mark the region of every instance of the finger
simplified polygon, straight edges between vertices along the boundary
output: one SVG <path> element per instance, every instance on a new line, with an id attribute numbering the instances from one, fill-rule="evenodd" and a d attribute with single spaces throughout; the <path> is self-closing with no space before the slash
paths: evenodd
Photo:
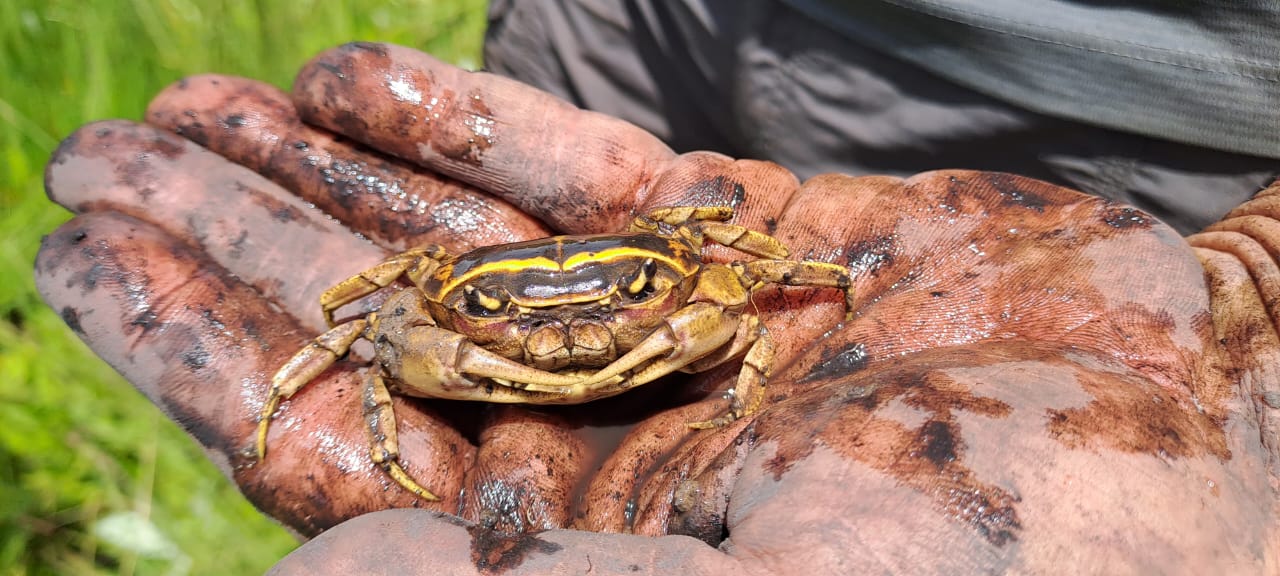
<path id="1" fill-rule="evenodd" d="M 379 574 L 412 572 L 450 574 L 596 574 L 607 575 L 724 574 L 747 573 L 747 563 L 690 538 L 673 537 L 653 538 L 622 534 L 602 534 L 569 530 L 549 531 L 537 534 L 505 534 L 420 511 L 391 510 L 353 520 L 307 543 L 275 566 L 270 573 L 279 576 L 295 574 Z"/>
<path id="2" fill-rule="evenodd" d="M 46 190 L 52 199 L 76 213 L 111 209 L 143 219 L 193 246 L 273 302 L 298 317 L 309 329 L 318 330 L 325 326 L 317 301 L 319 293 L 358 270 L 378 262 L 384 251 L 355 237 L 350 231 L 291 194 L 253 172 L 178 137 L 149 126 L 122 121 L 109 121 L 83 126 L 56 150 L 46 172 Z"/>
<path id="3" fill-rule="evenodd" d="M 207 448 L 211 457 L 259 508 L 305 534 L 313 534 L 355 515 L 391 506 L 421 506 L 426 502 L 400 489 L 369 459 L 369 440 L 359 427 L 359 376 L 350 364 L 339 364 L 282 406 L 269 439 L 270 457 L 260 465 L 253 454 L 254 434 L 271 375 L 308 337 L 295 322 L 271 308 L 251 287 L 230 277 L 189 245 L 140 220 L 110 211 L 79 215 L 45 239 L 36 263 L 36 281 L 41 294 L 87 344 Z M 436 415 L 402 403 L 397 406 L 407 470 L 444 497 L 438 509 L 455 510 L 463 474 L 475 450 Z"/>
<path id="4" fill-rule="evenodd" d="M 638 214 L 666 206 L 727 206 L 734 209 L 733 223 L 771 234 L 775 232 L 781 213 L 799 187 L 799 182 L 791 172 L 771 162 L 748 160 L 736 160 L 720 154 L 708 152 L 692 152 L 677 157 L 657 176 L 642 204 L 637 207 Z M 724 262 L 744 259 L 743 253 L 709 243 L 705 253 L 708 260 Z"/>
<path id="5" fill-rule="evenodd" d="M 544 225 L 503 200 L 359 146 L 330 133 L 303 125 L 287 95 L 269 84 L 228 76 L 206 75 L 190 77 L 167 88 L 152 101 L 147 112 L 148 122 L 189 139 L 214 152 L 267 177 L 382 246 L 397 251 L 434 242 L 458 253 L 475 247 L 526 240 L 549 235 Z"/>
<path id="6" fill-rule="evenodd" d="M 601 114 L 580 110 L 550 95 L 515 81 L 489 74 L 465 72 L 412 49 L 383 44 L 353 43 L 324 52 L 304 67 L 294 84 L 293 99 L 304 120 L 501 196 L 560 231 L 576 233 L 616 231 L 624 227 L 635 207 L 642 203 L 651 180 L 663 170 L 674 154 L 659 139 L 628 123 Z"/>
<path id="7" fill-rule="evenodd" d="M 397 156 L 469 182 L 500 195 L 564 232 L 613 232 L 625 228 L 631 216 L 656 207 L 678 205 L 719 205 L 735 207 L 734 223 L 769 232 L 799 184 L 790 172 L 769 162 L 737 161 L 715 153 L 692 153 L 677 157 L 650 135 L 625 122 L 578 109 L 531 87 L 493 75 L 465 72 L 411 49 L 381 44 L 349 44 L 321 54 L 300 72 L 292 94 L 304 118 Z M 713 247 L 708 256 L 715 261 L 742 257 Z M 358 117 L 348 111 L 361 110 Z"/>
<path id="8" fill-rule="evenodd" d="M 607 532 L 631 532 L 654 535 L 665 533 L 672 514 L 671 505 L 681 480 L 696 476 L 698 472 L 686 466 L 668 467 L 663 463 L 677 461 L 674 455 L 692 452 L 702 456 L 715 451 L 734 439 L 740 426 L 736 424 L 711 431 L 693 430 L 687 423 L 709 419 L 723 412 L 723 404 L 718 402 L 697 402 L 660 412 L 638 423 L 628 431 L 617 447 L 603 462 L 584 490 L 578 517 L 573 526 L 578 529 Z M 682 533 L 679 526 L 671 525 L 678 533 Z M 711 499 L 712 494 L 701 494 Z"/>
<path id="9" fill-rule="evenodd" d="M 572 517 L 575 495 L 573 489 L 589 471 L 590 454 L 583 440 L 575 436 L 571 427 L 563 418 L 549 414 L 533 412 L 523 408 L 504 406 L 491 411 L 480 435 L 476 465 L 470 469 L 464 484 L 468 487 L 458 515 L 474 520 L 487 528 L 509 533 L 526 533 L 568 526 Z"/>

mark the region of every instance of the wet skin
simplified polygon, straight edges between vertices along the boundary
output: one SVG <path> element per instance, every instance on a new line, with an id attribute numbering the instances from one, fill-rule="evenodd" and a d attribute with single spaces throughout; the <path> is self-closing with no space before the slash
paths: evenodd
<path id="1" fill-rule="evenodd" d="M 802 184 L 778 166 L 702 153 L 676 155 L 651 136 L 615 119 L 579 110 L 513 81 L 456 70 L 413 51 L 381 45 L 349 45 L 325 53 L 302 69 L 291 96 L 250 80 L 209 76 L 187 79 L 156 97 L 143 124 L 112 120 L 87 126 L 68 138 L 48 165 L 49 196 L 80 215 L 47 237 L 35 268 L 45 299 L 89 345 L 195 436 L 257 506 L 303 534 L 315 535 L 366 512 L 401 506 L 429 509 L 367 516 L 326 533 L 287 559 L 278 569 L 348 572 L 408 565 L 485 573 L 599 572 L 824 573 L 1098 572 L 1253 573 L 1280 571 L 1280 451 L 1279 299 L 1280 187 L 1266 191 L 1207 232 L 1186 239 L 1136 210 L 1016 176 L 960 171 L 921 174 L 912 178 L 820 176 Z M 396 398 L 403 464 L 443 499 L 431 504 L 403 491 L 371 464 L 357 407 L 361 358 L 341 362 L 280 408 L 270 436 L 272 458 L 257 465 L 250 448 L 270 374 L 325 325 L 315 298 L 336 282 L 411 244 L 434 242 L 456 250 L 558 234 L 619 231 L 635 213 L 678 203 L 736 207 L 734 223 L 770 232 L 800 257 L 849 265 L 857 294 L 855 318 L 844 324 L 838 292 L 790 288 L 761 291 L 754 301 L 779 346 L 765 410 L 718 430 L 692 431 L 684 424 L 723 412 L 736 367 L 669 380 L 586 406 L 540 409 Z M 738 256 L 717 247 L 707 257 L 723 262 Z"/>

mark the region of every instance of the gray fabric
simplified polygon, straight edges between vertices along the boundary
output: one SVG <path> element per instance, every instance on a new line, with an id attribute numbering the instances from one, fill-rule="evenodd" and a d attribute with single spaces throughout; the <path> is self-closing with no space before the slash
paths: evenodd
<path id="1" fill-rule="evenodd" d="M 1144 135 L 1244 154 L 1280 158 L 1280 2 L 1273 0 L 1146 0 L 1103 3 L 1091 0 L 898 0 L 862 1 L 782 0 L 789 5 L 849 37 L 967 87 L 1043 113 Z"/>
<path id="2" fill-rule="evenodd" d="M 624 118 L 662 137 L 677 150 L 709 149 L 740 157 L 770 159 L 806 178 L 821 172 L 906 175 L 930 169 L 967 168 L 1013 172 L 1054 182 L 1136 205 L 1187 233 L 1200 229 L 1252 195 L 1280 172 L 1280 161 L 1170 141 L 1038 113 L 949 80 L 873 44 L 853 41 L 847 32 L 781 2 L 765 0 L 560 0 L 492 3 L 485 64 L 497 72 L 544 88 L 578 105 Z"/>

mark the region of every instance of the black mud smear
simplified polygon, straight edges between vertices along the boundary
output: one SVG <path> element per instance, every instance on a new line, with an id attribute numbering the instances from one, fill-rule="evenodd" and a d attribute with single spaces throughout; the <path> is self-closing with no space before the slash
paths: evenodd
<path id="1" fill-rule="evenodd" d="M 562 550 L 561 545 L 541 539 L 532 534 L 509 534 L 492 530 L 479 526 L 473 526 L 466 528 L 472 539 L 471 555 L 474 566 L 483 574 L 500 574 L 518 568 L 531 554 L 552 554 Z"/>
<path id="2" fill-rule="evenodd" d="M 864 367 L 869 360 L 866 347 L 861 343 L 851 343 L 842 348 L 830 348 L 825 350 L 821 358 L 801 380 L 803 382 L 847 376 Z"/>

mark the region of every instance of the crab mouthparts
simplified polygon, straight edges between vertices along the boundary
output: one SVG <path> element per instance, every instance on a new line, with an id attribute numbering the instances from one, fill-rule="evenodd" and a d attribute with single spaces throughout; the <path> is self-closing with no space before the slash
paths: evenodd
<path id="1" fill-rule="evenodd" d="M 528 364 L 540 369 L 552 371 L 570 366 L 583 367 L 597 367 L 604 366 L 613 361 L 617 355 L 616 344 L 612 333 L 605 325 L 599 322 L 586 320 L 576 320 L 566 324 L 559 322 L 549 322 L 535 327 L 525 341 L 525 359 Z"/>

